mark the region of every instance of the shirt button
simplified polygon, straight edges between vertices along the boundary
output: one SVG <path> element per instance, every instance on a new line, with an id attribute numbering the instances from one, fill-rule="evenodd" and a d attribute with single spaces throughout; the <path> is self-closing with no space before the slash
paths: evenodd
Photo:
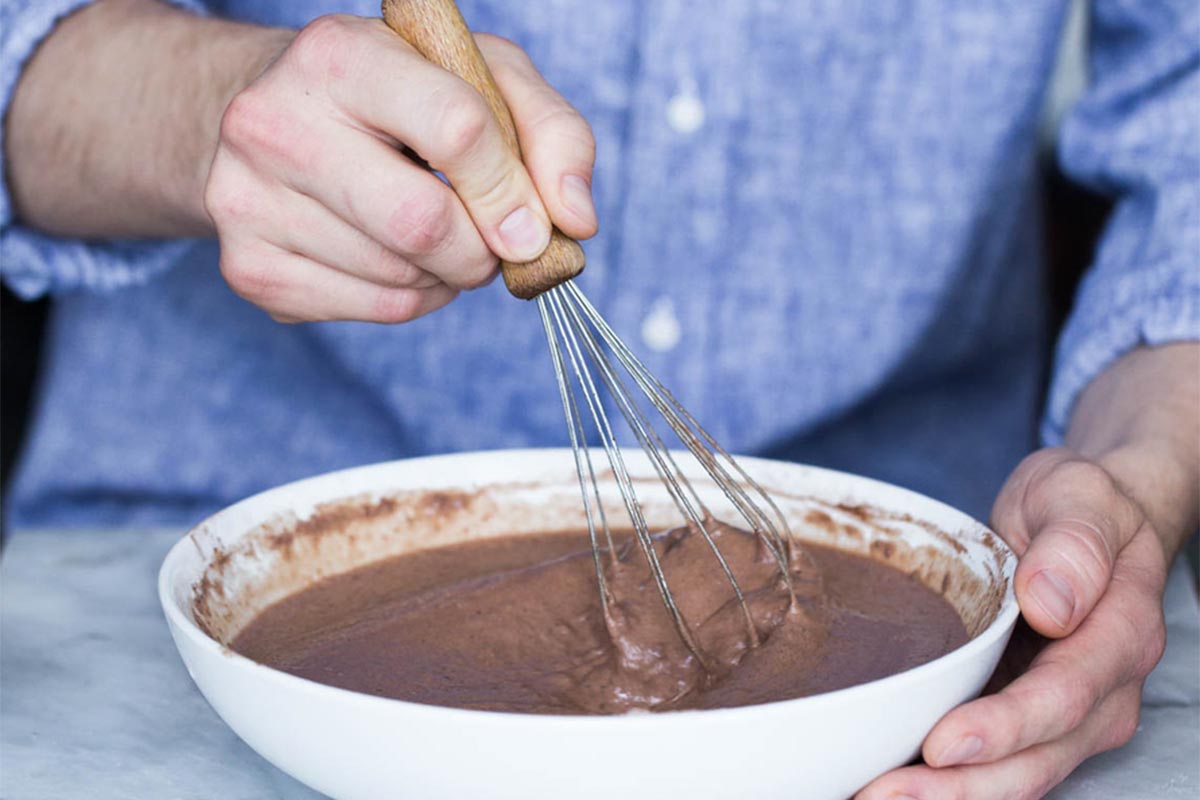
<path id="1" fill-rule="evenodd" d="M 667 122 L 677 133 L 690 134 L 698 130 L 705 122 L 706 110 L 700 99 L 694 93 L 685 90 L 672 97 L 668 102 L 666 109 Z"/>
<path id="2" fill-rule="evenodd" d="M 682 329 L 679 321 L 675 313 L 673 302 L 668 298 L 660 298 L 653 303 L 649 312 L 644 319 L 641 328 L 641 338 L 646 347 L 655 352 L 662 353 L 669 352 L 677 346 L 682 336 Z"/>

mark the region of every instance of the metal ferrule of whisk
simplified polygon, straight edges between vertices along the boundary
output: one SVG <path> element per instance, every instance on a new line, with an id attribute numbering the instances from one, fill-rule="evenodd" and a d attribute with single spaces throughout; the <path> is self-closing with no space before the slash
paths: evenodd
<path id="1" fill-rule="evenodd" d="M 709 530 L 714 518 L 684 474 L 635 394 L 640 394 L 709 475 L 775 559 L 794 603 L 795 593 L 790 567 L 790 534 L 785 517 L 766 491 L 734 460 L 625 345 L 573 281 L 567 281 L 540 295 L 536 300 L 546 334 L 569 433 L 591 543 L 600 596 L 606 610 L 612 598 L 604 573 L 603 557 L 616 560 L 611 523 L 602 501 L 592 449 L 587 441 L 589 426 L 603 451 L 637 541 L 650 569 L 663 601 L 682 639 L 703 664 L 705 659 L 686 620 L 680 612 L 655 549 L 651 532 L 603 402 L 602 391 L 610 396 L 687 524 L 703 537 L 731 585 L 744 616 L 751 646 L 759 645 L 758 634 L 742 589 Z"/>

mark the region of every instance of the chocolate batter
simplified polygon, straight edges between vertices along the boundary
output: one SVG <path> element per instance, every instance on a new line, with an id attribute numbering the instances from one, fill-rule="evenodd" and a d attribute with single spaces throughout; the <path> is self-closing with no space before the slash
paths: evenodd
<path id="1" fill-rule="evenodd" d="M 324 580 L 267 608 L 236 637 L 233 649 L 257 661 L 311 680 L 366 693 L 446 706 L 551 714 L 611 714 L 637 709 L 668 710 L 749 705 L 831 691 L 896 673 L 939 657 L 968 640 L 964 626 L 949 603 L 911 577 L 872 560 L 823 547 L 793 548 L 789 561 L 795 594 L 789 592 L 777 563 L 754 535 L 716 524 L 714 537 L 747 598 L 745 612 L 704 539 L 692 530 L 676 529 L 656 538 L 655 547 L 696 646 L 694 653 L 682 640 L 666 610 L 642 552 L 632 537 L 622 537 L 616 560 L 606 556 L 604 570 L 614 601 L 606 615 L 599 600 L 592 556 L 586 532 L 491 538 L 396 557 Z"/>

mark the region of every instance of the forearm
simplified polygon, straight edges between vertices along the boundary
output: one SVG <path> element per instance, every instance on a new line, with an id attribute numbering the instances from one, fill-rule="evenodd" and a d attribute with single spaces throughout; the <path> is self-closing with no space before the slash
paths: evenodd
<path id="1" fill-rule="evenodd" d="M 1148 519 L 1153 523 L 1168 558 L 1172 557 L 1200 524 L 1200 379 L 1200 344 L 1185 343 L 1135 350 L 1112 365 L 1084 390 L 1073 413 L 1066 440 L 1068 446 L 1103 465 L 1139 501 Z"/>
<path id="2" fill-rule="evenodd" d="M 193 236 L 210 234 L 213 226 L 203 207 L 204 184 L 216 144 L 221 116 L 230 98 L 256 77 L 292 38 L 293 32 L 198 17 L 150 0 L 102 0 L 63 20 L 26 66 L 5 121 L 9 186 L 17 218 L 25 225 L 59 235 L 84 238 Z"/>

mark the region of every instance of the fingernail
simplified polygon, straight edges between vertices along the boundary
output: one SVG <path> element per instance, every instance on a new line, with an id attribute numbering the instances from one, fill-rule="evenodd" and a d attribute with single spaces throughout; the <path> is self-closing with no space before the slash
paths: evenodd
<path id="1" fill-rule="evenodd" d="M 564 203 L 572 213 L 582 220 L 593 225 L 597 219 L 590 187 L 587 181 L 578 175 L 568 174 L 562 178 L 562 195 Z"/>
<path id="2" fill-rule="evenodd" d="M 548 229 L 542 226 L 528 207 L 522 206 L 509 214 L 499 226 L 499 234 L 513 259 L 520 262 L 533 260 L 543 252 L 548 244 L 550 233 Z"/>
<path id="3" fill-rule="evenodd" d="M 973 735 L 967 735 L 946 748 L 942 753 L 934 766 L 939 768 L 956 765 L 965 762 L 979 754 L 983 748 L 983 742 L 980 737 Z"/>
<path id="4" fill-rule="evenodd" d="M 1029 585 L 1029 591 L 1035 601 L 1047 615 L 1060 627 L 1065 627 L 1070 621 L 1075 605 L 1075 599 L 1071 587 L 1065 580 L 1052 570 L 1043 570 L 1035 575 Z"/>

